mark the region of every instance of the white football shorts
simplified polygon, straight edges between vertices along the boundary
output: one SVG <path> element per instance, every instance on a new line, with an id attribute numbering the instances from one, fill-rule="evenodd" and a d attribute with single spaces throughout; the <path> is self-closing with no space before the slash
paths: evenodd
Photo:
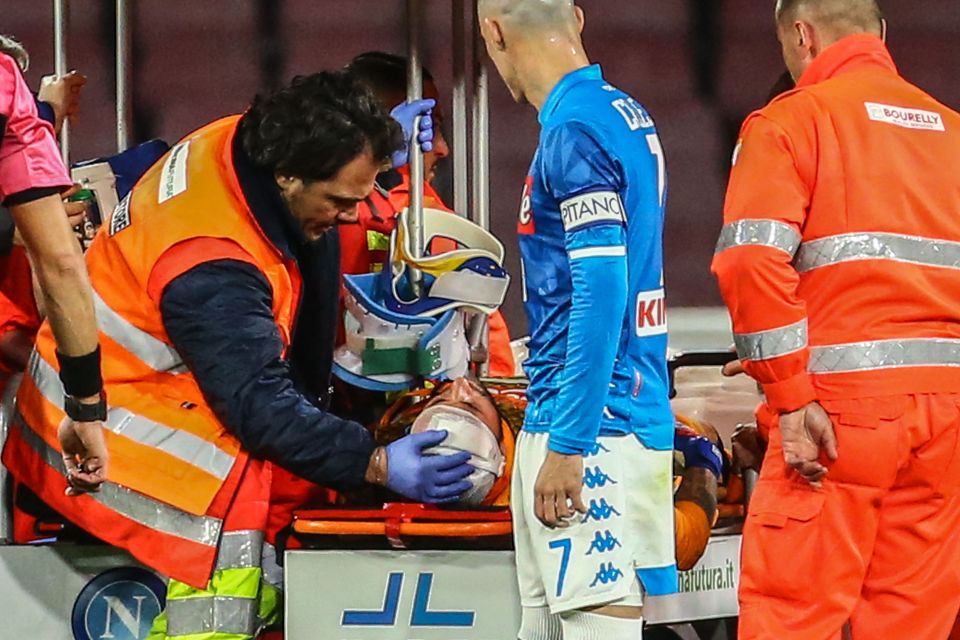
<path id="1" fill-rule="evenodd" d="M 599 437 L 596 452 L 584 458 L 584 481 L 582 499 L 589 512 L 578 517 L 565 529 L 549 529 L 536 518 L 534 510 L 534 486 L 548 450 L 548 434 L 523 432 L 518 438 L 511 493 L 518 580 L 522 607 L 548 607 L 553 614 L 610 604 L 642 606 L 642 588 L 636 569 L 666 567 L 674 565 L 673 452 L 649 450 L 635 436 Z"/>

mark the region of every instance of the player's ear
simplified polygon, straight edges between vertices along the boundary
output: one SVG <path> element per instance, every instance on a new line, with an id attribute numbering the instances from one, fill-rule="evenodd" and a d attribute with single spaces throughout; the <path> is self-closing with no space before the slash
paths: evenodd
<path id="1" fill-rule="evenodd" d="M 585 24 L 585 15 L 581 7 L 575 4 L 574 10 L 576 18 L 578 33 L 582 34 Z"/>
<path id="2" fill-rule="evenodd" d="M 492 45 L 494 49 L 501 52 L 506 49 L 506 45 L 503 30 L 501 24 L 495 19 L 487 18 L 483 20 L 486 32 L 485 36 L 487 40 L 488 44 Z"/>

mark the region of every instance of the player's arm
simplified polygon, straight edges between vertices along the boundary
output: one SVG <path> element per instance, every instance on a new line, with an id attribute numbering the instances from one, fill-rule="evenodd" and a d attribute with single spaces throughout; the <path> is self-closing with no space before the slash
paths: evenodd
<path id="1" fill-rule="evenodd" d="M 588 129 L 580 125 L 569 123 L 547 133 L 546 153 L 543 159 L 548 174 L 547 187 L 560 206 L 572 284 L 572 301 L 560 394 L 557 401 L 558 413 L 551 428 L 549 450 L 561 454 L 585 454 L 595 446 L 622 331 L 622 319 L 626 312 L 628 293 L 626 238 L 622 199 L 623 179 L 619 168 Z"/>
<path id="2" fill-rule="evenodd" d="M 724 211 L 724 223 L 712 267 L 732 319 L 738 353 L 747 373 L 761 383 L 768 403 L 780 413 L 794 411 L 815 400 L 815 392 L 806 368 L 809 358 L 806 306 L 797 296 L 799 276 L 791 262 L 801 242 L 801 230 L 811 198 L 802 160 L 810 155 L 798 153 L 798 144 L 806 144 L 803 139 L 793 139 L 779 124 L 757 113 L 745 122 L 731 174 Z"/>
<path id="3" fill-rule="evenodd" d="M 535 485 L 535 514 L 545 525 L 565 527 L 575 511 L 586 512 L 582 499 L 583 456 L 595 446 L 618 346 L 628 295 L 626 240 L 621 193 L 623 181 L 617 166 L 585 127 L 571 122 L 545 132 L 545 143 L 541 150 L 542 169 L 548 191 L 560 206 L 572 286 L 572 297 L 560 390 L 556 403 L 558 410 L 551 426 L 548 452 Z"/>

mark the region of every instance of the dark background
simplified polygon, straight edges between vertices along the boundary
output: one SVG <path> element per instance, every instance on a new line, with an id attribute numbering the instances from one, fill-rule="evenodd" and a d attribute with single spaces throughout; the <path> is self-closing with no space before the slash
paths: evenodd
<path id="1" fill-rule="evenodd" d="M 737 130 L 745 115 L 762 104 L 783 67 L 773 27 L 773 0 L 580 0 L 588 18 L 584 37 L 589 55 L 604 66 L 607 78 L 645 103 L 657 122 L 667 155 L 670 195 L 666 242 L 668 298 L 672 306 L 714 306 L 721 302 L 708 268 L 720 222 L 725 179 Z M 394 0 L 135 0 L 135 70 L 136 140 L 161 137 L 171 142 L 216 117 L 241 111 L 257 91 L 277 86 L 293 75 L 342 66 L 357 53 L 374 49 L 405 52 L 404 1 Z M 890 23 L 889 44 L 903 74 L 953 108 L 960 106 L 960 2 L 956 0 L 881 0 Z M 80 121 L 73 131 L 72 158 L 76 160 L 112 153 L 115 148 L 113 45 L 114 0 L 72 0 L 69 63 L 89 77 Z M 514 104 L 491 67 L 491 212 L 494 230 L 508 248 L 510 272 L 520 274 L 515 255 L 515 222 L 521 188 L 538 135 L 534 109 Z M 51 0 L 2 0 L 0 32 L 12 34 L 26 45 L 34 58 L 27 78 L 35 89 L 41 76 L 53 70 Z M 447 0 L 425 0 L 426 61 L 448 99 L 452 68 L 451 3 Z M 505 309 L 515 336 L 525 331 L 517 277 Z M 449 186 L 449 174 L 439 179 Z"/>

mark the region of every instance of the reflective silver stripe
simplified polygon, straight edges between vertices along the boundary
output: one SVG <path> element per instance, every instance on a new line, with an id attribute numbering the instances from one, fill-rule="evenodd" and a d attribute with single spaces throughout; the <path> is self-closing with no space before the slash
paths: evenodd
<path id="1" fill-rule="evenodd" d="M 257 617 L 258 601 L 254 598 L 215 596 L 207 596 L 178 599 L 167 599 L 166 605 L 167 623 L 167 637 L 173 637 L 207 633 L 218 633 L 254 636 L 257 632 Z"/>
<path id="2" fill-rule="evenodd" d="M 818 268 L 851 261 L 870 260 L 888 260 L 937 267 L 960 269 L 960 243 L 950 241 L 890 233 L 852 233 L 823 238 L 803 243 L 796 257 L 795 266 L 798 272 L 806 272 Z"/>
<path id="3" fill-rule="evenodd" d="M 216 518 L 192 515 L 115 483 L 108 481 L 103 484 L 100 492 L 87 494 L 92 499 L 102 504 L 120 515 L 158 532 L 207 546 L 216 547 L 220 536 L 222 521 Z M 65 473 L 61 454 L 46 443 L 25 421 L 18 411 L 14 419 L 15 426 L 20 429 L 22 438 L 54 471 L 65 477 Z"/>
<path id="4" fill-rule="evenodd" d="M 160 450 L 189 464 L 221 480 L 227 479 L 236 459 L 215 445 L 193 434 L 158 423 L 122 408 L 110 407 L 105 425 L 114 433 L 146 446 Z M 51 403 L 59 407 L 63 404 L 64 389 L 55 369 L 35 351 L 31 355 L 28 371 L 40 393 Z"/>
<path id="5" fill-rule="evenodd" d="M 156 371 L 174 373 L 180 373 L 186 370 L 181 358 L 173 347 L 136 327 L 108 306 L 94 288 L 93 296 L 98 325 L 103 332 L 139 359 Z"/>
<path id="6" fill-rule="evenodd" d="M 734 339 L 738 355 L 741 359 L 755 361 L 768 360 L 796 352 L 806 347 L 808 342 L 807 331 L 807 321 L 805 320 L 783 327 L 755 333 L 741 334 L 735 334 Z"/>
<path id="7" fill-rule="evenodd" d="M 257 568 L 261 567 L 261 559 L 264 543 L 264 532 L 256 530 L 225 532 L 221 538 L 216 561 L 215 570 Z"/>
<path id="8" fill-rule="evenodd" d="M 266 541 L 263 545 L 263 550 L 261 562 L 262 577 L 263 581 L 280 591 L 283 591 L 283 567 L 280 566 L 277 560 L 277 549 Z"/>
<path id="9" fill-rule="evenodd" d="M 742 220 L 725 225 L 721 231 L 715 251 L 717 254 L 731 248 L 743 246 L 765 246 L 781 250 L 793 257 L 801 243 L 801 235 L 787 223 L 771 220 L 756 219 L 758 220 Z"/>
<path id="10" fill-rule="evenodd" d="M 920 366 L 937 366 L 960 367 L 960 340 L 946 339 L 917 339 L 886 340 L 812 347 L 808 370 L 812 373 L 825 374 Z"/>

